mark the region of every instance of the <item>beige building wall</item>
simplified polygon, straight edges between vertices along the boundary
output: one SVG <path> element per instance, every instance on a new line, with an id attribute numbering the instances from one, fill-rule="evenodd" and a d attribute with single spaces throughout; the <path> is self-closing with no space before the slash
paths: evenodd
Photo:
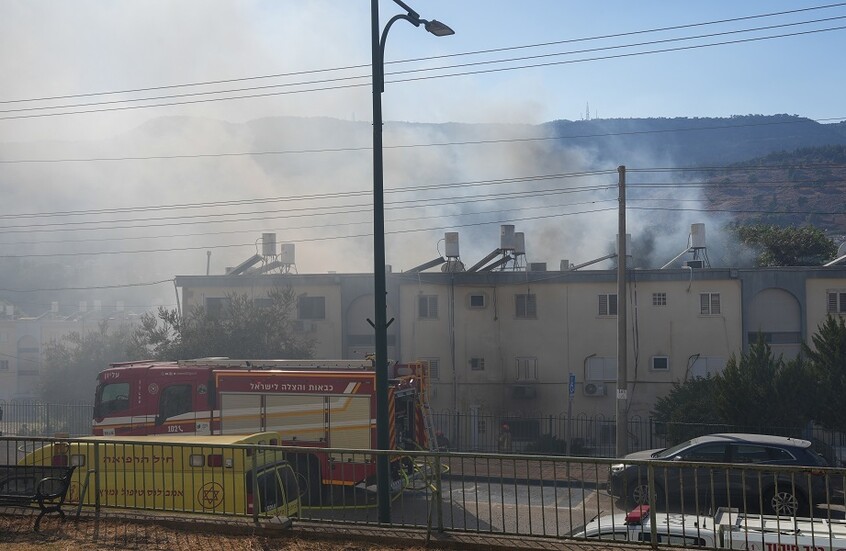
<path id="1" fill-rule="evenodd" d="M 597 283 L 560 279 L 541 283 L 486 286 L 456 282 L 454 286 L 422 283 L 401 286 L 403 362 L 419 359 L 437 362 L 433 384 L 432 407 L 439 411 L 467 411 L 478 408 L 480 414 L 524 417 L 566 414 L 569 399 L 568 378 L 571 372 L 577 378 L 572 410 L 589 415 L 614 416 L 616 404 L 617 319 L 616 312 L 600 311 L 600 296 L 617 295 L 616 283 Z M 736 279 L 708 281 L 667 281 L 631 282 L 627 290 L 627 322 L 629 415 L 648 416 L 656 398 L 669 392 L 674 381 L 721 370 L 731 354 L 741 349 L 741 285 Z M 437 304 L 437 315 L 420 315 L 421 299 L 430 311 L 434 300 Z M 708 297 L 706 305 L 719 311 L 702 313 L 702 294 Z M 534 307 L 526 312 L 525 297 L 533 295 Z"/>

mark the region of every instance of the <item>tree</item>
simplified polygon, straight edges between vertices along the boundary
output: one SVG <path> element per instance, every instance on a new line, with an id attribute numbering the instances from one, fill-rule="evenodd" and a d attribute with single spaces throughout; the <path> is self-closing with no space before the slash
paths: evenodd
<path id="1" fill-rule="evenodd" d="M 149 355 L 158 359 L 171 360 L 215 356 L 248 359 L 273 358 L 277 359 L 294 358 L 308 358 L 313 354 L 314 340 L 294 331 L 293 320 L 296 312 L 297 298 L 291 288 L 270 290 L 267 300 L 253 300 L 244 295 L 231 294 L 227 296 L 223 307 L 218 311 L 211 311 L 199 306 L 183 317 L 177 311 L 160 308 L 156 314 L 147 314 L 142 319 L 142 325 L 135 333 L 135 341 L 138 346 L 147 350 Z"/>
<path id="2" fill-rule="evenodd" d="M 807 370 L 813 389 L 813 399 L 807 401 L 809 416 L 826 428 L 846 433 L 846 418 L 843 413 L 846 409 L 846 319 L 829 316 L 819 326 L 812 338 L 813 348 L 803 343 L 803 351 L 807 359 Z"/>
<path id="3" fill-rule="evenodd" d="M 49 403 L 92 402 L 96 386 L 96 375 L 112 363 L 139 358 L 144 352 L 135 346 L 132 329 L 125 324 L 111 330 L 104 320 L 98 326 L 96 331 L 83 334 L 75 332 L 63 337 L 61 341 L 50 344 L 45 348 L 45 369 L 40 386 L 42 399 Z"/>
<path id="4" fill-rule="evenodd" d="M 766 427 L 770 430 L 777 428 L 792 428 L 802 426 L 806 423 L 802 401 L 796 397 L 806 395 L 809 384 L 806 377 L 801 377 L 801 362 L 795 361 L 786 364 L 781 356 L 775 357 L 769 345 L 761 338 L 751 345 L 748 352 L 742 352 L 739 358 L 732 355 L 723 371 L 716 379 L 714 406 L 724 422 L 737 425 L 744 425 L 754 429 Z"/>
<path id="5" fill-rule="evenodd" d="M 657 399 L 653 414 L 656 420 L 665 431 L 668 441 L 674 444 L 712 431 L 707 429 L 707 425 L 722 422 L 713 405 L 716 383 L 715 378 L 695 378 L 683 383 L 674 383 L 672 389 L 668 395 Z"/>
<path id="6" fill-rule="evenodd" d="M 757 266 L 799 266 L 820 265 L 834 258 L 838 249 L 833 241 L 825 236 L 821 230 L 812 226 L 794 227 L 780 227 L 772 225 L 758 224 L 752 225 L 735 227 L 735 232 L 741 242 L 755 250 L 757 254 L 756 262 Z"/>

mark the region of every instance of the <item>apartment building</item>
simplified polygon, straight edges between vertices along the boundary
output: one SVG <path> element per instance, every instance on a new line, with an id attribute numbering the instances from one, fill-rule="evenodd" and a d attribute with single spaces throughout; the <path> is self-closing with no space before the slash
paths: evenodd
<path id="1" fill-rule="evenodd" d="M 445 272 L 436 270 L 388 273 L 389 357 L 400 361 L 428 361 L 432 380 L 431 405 L 436 410 L 504 416 L 555 416 L 567 411 L 570 373 L 576 377 L 573 411 L 590 415 L 614 416 L 617 381 L 617 324 L 618 304 L 616 270 L 510 271 Z M 648 415 L 656 399 L 670 391 L 673 383 L 721 371 L 729 359 L 762 335 L 778 354 L 794 357 L 828 314 L 846 315 L 846 267 L 808 267 L 755 269 L 703 268 L 628 271 L 626 290 L 626 343 L 627 401 L 630 415 Z M 176 277 L 184 310 L 200 304 L 210 308 L 233 292 L 260 299 L 272 288 L 291 287 L 298 297 L 297 329 L 315 337 L 317 358 L 360 358 L 373 351 L 373 330 L 367 320 L 373 318 L 373 277 L 368 274 L 305 274 L 283 273 Z"/>

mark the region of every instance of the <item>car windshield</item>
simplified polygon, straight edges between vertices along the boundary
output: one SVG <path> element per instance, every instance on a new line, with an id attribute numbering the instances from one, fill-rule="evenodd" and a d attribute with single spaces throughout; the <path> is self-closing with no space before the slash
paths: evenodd
<path id="1" fill-rule="evenodd" d="M 661 450 L 652 454 L 651 457 L 656 458 L 667 458 L 672 457 L 676 455 L 682 450 L 690 446 L 691 442 L 692 441 L 688 440 L 671 447 Z"/>

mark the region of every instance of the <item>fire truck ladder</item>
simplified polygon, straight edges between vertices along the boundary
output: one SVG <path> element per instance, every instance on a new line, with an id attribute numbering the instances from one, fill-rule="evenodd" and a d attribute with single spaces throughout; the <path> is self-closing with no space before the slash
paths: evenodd
<path id="1" fill-rule="evenodd" d="M 424 366 L 421 378 L 422 382 L 420 391 L 418 395 L 419 405 L 421 409 L 425 433 L 427 439 L 429 451 L 438 451 L 438 447 L 437 437 L 434 426 L 431 409 L 428 399 L 428 366 Z"/>

